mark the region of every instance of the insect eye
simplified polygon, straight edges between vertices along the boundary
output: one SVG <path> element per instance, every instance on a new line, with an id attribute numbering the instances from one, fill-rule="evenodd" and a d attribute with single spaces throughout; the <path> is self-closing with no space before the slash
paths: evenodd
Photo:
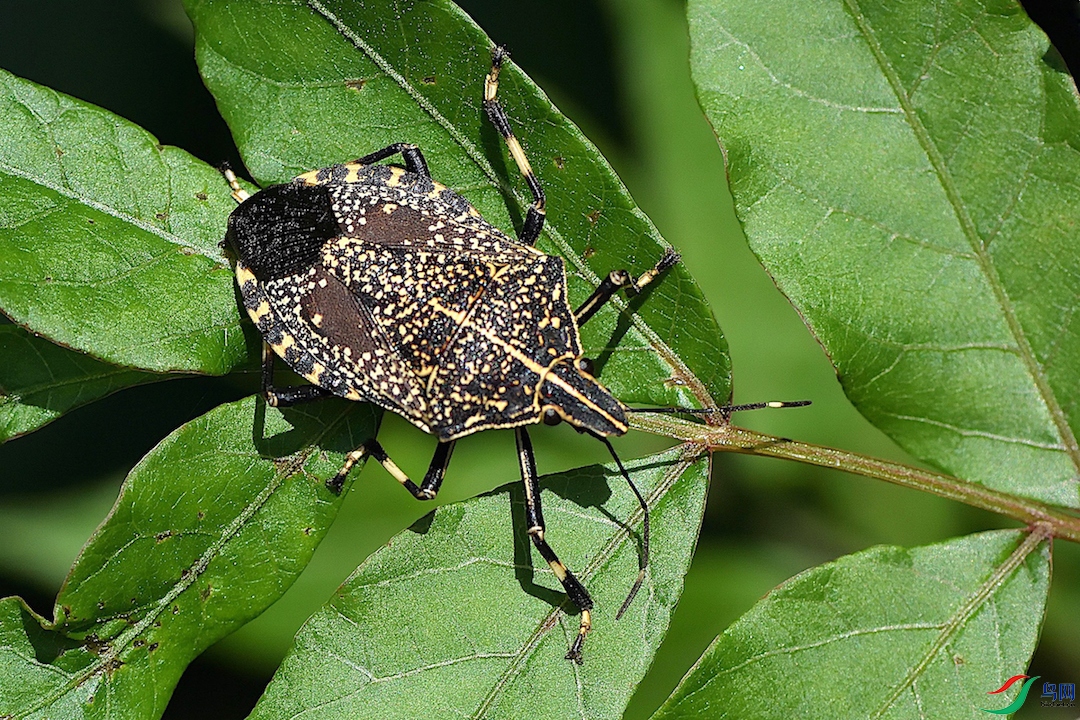
<path id="1" fill-rule="evenodd" d="M 544 411 L 543 421 L 545 425 L 552 426 L 558 425 L 562 420 L 561 416 L 553 409 L 549 408 Z"/>
<path id="2" fill-rule="evenodd" d="M 593 361 L 588 358 L 582 357 L 577 360 L 577 365 L 578 369 L 590 375 L 594 375 L 595 367 Z"/>

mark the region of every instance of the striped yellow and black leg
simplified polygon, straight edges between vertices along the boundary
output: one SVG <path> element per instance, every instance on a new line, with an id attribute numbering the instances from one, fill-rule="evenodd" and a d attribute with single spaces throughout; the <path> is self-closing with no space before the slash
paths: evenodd
<path id="1" fill-rule="evenodd" d="M 582 650 L 586 635 L 592 629 L 591 612 L 593 602 L 589 594 L 582 584 L 560 560 L 545 540 L 545 526 L 542 513 L 539 484 L 533 448 L 525 427 L 518 427 L 516 431 L 518 453 L 525 493 L 525 511 L 527 532 L 531 541 L 540 553 L 564 588 L 569 598 L 580 610 L 580 622 L 578 632 L 565 657 L 579 664 L 583 663 Z"/>
<path id="2" fill-rule="evenodd" d="M 340 493 L 348 474 L 359 461 L 369 455 L 378 462 L 407 490 L 418 500 L 431 500 L 435 498 L 440 488 L 454 448 L 456 441 L 440 442 L 437 447 L 422 483 L 418 486 L 407 476 L 387 454 L 380 444 L 373 438 L 347 455 L 345 463 L 335 477 L 327 481 L 327 488 L 336 493 Z"/>
<path id="3" fill-rule="evenodd" d="M 430 179 L 431 175 L 423 155 L 418 146 L 408 143 L 396 143 L 382 149 L 359 158 L 353 162 L 362 165 L 369 165 L 400 153 L 404 161 L 406 170 Z"/>
<path id="4" fill-rule="evenodd" d="M 679 261 L 679 254 L 673 250 L 669 249 L 655 266 L 635 279 L 627 270 L 617 270 L 610 272 L 593 293 L 575 312 L 575 319 L 579 327 L 586 322 L 607 302 L 620 290 L 625 290 L 632 295 L 639 293 L 660 274 L 674 266 Z"/>
<path id="5" fill-rule="evenodd" d="M 525 179 L 533 197 L 533 202 L 528 209 L 523 227 L 518 239 L 523 244 L 534 245 L 542 230 L 545 216 L 545 197 L 541 186 L 533 171 L 521 145 L 512 132 L 507 114 L 497 98 L 498 80 L 502 65 L 509 56 L 504 47 L 496 47 L 493 52 L 491 69 L 485 80 L 484 99 L 483 103 L 484 109 L 490 121 L 503 138 L 519 170 Z"/>
<path id="6" fill-rule="evenodd" d="M 331 392 L 323 387 L 309 384 L 279 388 L 273 387 L 273 379 L 275 354 L 270 345 L 264 343 L 263 350 L 261 380 L 261 391 L 268 405 L 272 407 L 288 407 L 312 401 L 331 396 Z"/>

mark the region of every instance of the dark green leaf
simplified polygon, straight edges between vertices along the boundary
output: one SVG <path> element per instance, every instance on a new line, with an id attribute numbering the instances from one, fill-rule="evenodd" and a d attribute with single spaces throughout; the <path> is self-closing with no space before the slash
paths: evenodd
<path id="1" fill-rule="evenodd" d="M 0 442 L 35 430 L 70 410 L 126 387 L 165 379 L 165 376 L 139 372 L 101 362 L 81 353 L 70 351 L 36 336 L 17 326 L 0 324 Z"/>
<path id="2" fill-rule="evenodd" d="M 32 617 L 15 597 L 0 602 L 0 716 L 143 718 L 159 717 L 182 670 L 201 651 L 260 613 L 286 590 L 307 562 L 336 513 L 340 500 L 322 484 L 339 469 L 344 455 L 376 430 L 371 407 L 347 402 L 324 402 L 311 408 L 276 411 L 250 398 L 220 407 L 176 431 L 142 460 L 129 476 L 113 511 L 82 551 L 57 599 L 54 625 Z"/>
<path id="3" fill-rule="evenodd" d="M 461 717 L 618 718 L 649 664 L 667 628 L 695 544 L 704 503 L 709 463 L 697 447 L 686 445 L 632 463 L 628 469 L 652 508 L 652 558 L 645 585 L 622 620 L 613 618 L 638 572 L 638 545 L 627 532 L 627 523 L 638 535 L 642 516 L 633 495 L 613 468 L 594 466 L 544 478 L 543 495 L 548 540 L 594 596 L 594 629 L 585 646 L 585 664 L 579 667 L 563 658 L 576 631 L 579 617 L 563 612 L 569 604 L 553 575 L 527 540 L 520 483 L 435 511 L 367 559 L 321 612 L 311 618 L 298 635 L 295 649 L 283 664 L 251 717 L 374 718 Z"/>
<path id="4" fill-rule="evenodd" d="M 1047 39 L 1012 0 L 912 3 L 869 1 L 773 3 L 696 0 L 690 4 L 693 71 L 701 103 L 725 146 L 734 197 L 752 247 L 829 352 L 848 396 L 867 417 L 915 455 L 958 475 L 995 488 L 1062 505 L 1080 507 L 1078 428 L 1080 424 L 1080 233 L 1080 106 L 1072 79 L 1053 62 Z"/>
<path id="5" fill-rule="evenodd" d="M 482 109 L 483 80 L 490 67 L 491 41 L 451 2 L 285 2 L 268 4 L 254 0 L 188 0 L 186 6 L 197 27 L 197 61 L 252 173 L 261 184 L 281 182 L 310 169 L 349 160 L 395 142 L 409 141 L 422 147 L 435 178 L 467 196 L 488 219 L 509 232 L 519 226 L 528 202 L 527 190 Z M 504 69 L 499 93 L 547 195 L 548 220 L 540 247 L 568 258 L 572 297 L 581 301 L 610 270 L 625 267 L 640 273 L 661 257 L 663 242 L 649 220 L 642 214 L 598 151 L 512 63 Z M 588 325 L 583 338 L 587 354 L 599 358 L 604 382 L 624 401 L 667 405 L 726 400 L 730 393 L 730 365 L 723 338 L 693 279 L 680 267 L 632 304 L 634 316 L 609 310 Z"/>
<path id="6" fill-rule="evenodd" d="M 914 549 L 880 546 L 807 571 L 778 587 L 716 640 L 653 718 L 659 720 L 694 718 L 789 718 L 793 717 L 978 719 L 987 717 L 982 708 L 1000 709 L 1013 698 L 987 695 L 1010 677 L 1024 672 L 1036 645 L 1049 587 L 1051 550 L 1044 537 L 1017 531 L 995 531 Z"/>
<path id="7" fill-rule="evenodd" d="M 0 308 L 15 321 L 56 342 L 116 364 L 158 371 L 226 372 L 246 357 L 246 345 L 237 310 L 230 267 L 217 244 L 224 235 L 225 218 L 234 205 L 219 172 L 175 148 L 159 145 L 147 132 L 108 112 L 0 71 L 0 233 Z"/>

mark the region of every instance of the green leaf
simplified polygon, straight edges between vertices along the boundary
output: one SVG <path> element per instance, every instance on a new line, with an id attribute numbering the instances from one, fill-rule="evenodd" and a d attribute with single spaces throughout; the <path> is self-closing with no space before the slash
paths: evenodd
<path id="1" fill-rule="evenodd" d="M 1049 588 L 1050 548 L 1043 535 L 997 530 L 920 548 L 876 547 L 806 571 L 780 586 L 718 637 L 653 718 L 657 720 L 692 718 L 787 718 L 791 717 L 985 719 L 983 708 L 997 709 L 1009 703 L 986 694 L 1012 676 L 1024 672 L 1036 645 Z"/>
<path id="2" fill-rule="evenodd" d="M 57 418 L 68 411 L 86 404 L 126 387 L 166 379 L 165 376 L 139 372 L 101 362 L 81 353 L 73 352 L 38 337 L 17 326 L 0 324 L 0 442 L 33 431 Z"/>
<path id="3" fill-rule="evenodd" d="M 490 67 L 492 42 L 456 6 L 445 0 L 424 3 L 370 2 L 260 2 L 256 0 L 189 0 L 185 4 L 197 30 L 196 53 L 200 68 L 251 172 L 260 184 L 282 182 L 306 170 L 352 159 L 395 142 L 408 141 L 420 146 L 436 179 L 465 195 L 489 221 L 509 232 L 519 226 L 529 201 L 526 187 L 482 109 L 483 80 Z M 625 267 L 641 273 L 661 256 L 664 244 L 652 223 L 642 214 L 599 152 L 512 63 L 502 73 L 499 94 L 547 195 L 547 225 L 539 247 L 567 258 L 572 299 L 582 301 L 608 271 Z M 633 316 L 607 309 L 584 329 L 585 354 L 598 358 L 603 380 L 620 400 L 661 405 L 722 402 L 730 396 L 730 364 L 723 337 L 693 279 L 680 267 L 631 304 Z"/>
<path id="4" fill-rule="evenodd" d="M 588 588 L 596 603 L 582 667 L 563 658 L 578 626 L 578 617 L 564 612 L 570 605 L 539 553 L 531 553 L 524 523 L 524 496 L 519 482 L 470 500 L 441 508 L 400 534 L 364 562 L 323 609 L 309 620 L 251 717 L 378 718 L 454 717 L 557 717 L 618 718 L 648 666 L 666 630 L 694 548 L 704 506 L 709 461 L 696 446 L 686 445 L 628 464 L 632 478 L 649 501 L 652 521 L 652 555 L 645 585 L 621 621 L 614 617 L 638 571 L 638 543 L 626 532 L 640 533 L 641 512 L 633 495 L 613 467 L 591 466 L 542 479 L 547 539 Z"/>
<path id="5" fill-rule="evenodd" d="M 772 3 L 695 0 L 690 5 L 693 73 L 702 105 L 726 149 L 733 194 L 751 246 L 828 351 L 850 399 L 864 415 L 913 454 L 959 476 L 1013 493 L 1061 505 L 1080 508 L 1078 425 L 1080 421 L 1080 233 L 1080 104 L 1072 81 L 1055 60 L 1046 38 L 1012 0 L 911 3 L 868 1 Z"/>
<path id="6" fill-rule="evenodd" d="M 332 400 L 310 408 L 276 411 L 250 398 L 218 408 L 177 430 L 148 454 L 130 474 L 115 507 L 81 553 L 57 598 L 54 624 L 32 616 L 17 597 L 0 601 L 0 716 L 19 718 L 94 716 L 113 718 L 158 718 L 185 666 L 204 649 L 260 613 L 288 588 L 307 562 L 337 512 L 341 498 L 327 491 L 323 483 L 339 469 L 345 454 L 376 431 L 375 415 L 369 406 Z"/>
<path id="7" fill-rule="evenodd" d="M 179 149 L 161 145 L 147 132 L 108 112 L 0 71 L 0 233 L 0 309 L 16 322 L 53 341 L 112 363 L 151 370 L 225 373 L 246 357 L 247 345 L 240 325 L 229 264 L 217 244 L 224 235 L 225 219 L 234 204 L 219 173 Z"/>

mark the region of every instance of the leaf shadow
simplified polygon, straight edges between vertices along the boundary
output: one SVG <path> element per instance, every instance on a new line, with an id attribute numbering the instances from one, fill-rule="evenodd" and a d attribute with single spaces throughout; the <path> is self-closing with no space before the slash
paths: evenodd
<path id="1" fill-rule="evenodd" d="M 597 464 L 541 478 L 540 486 L 541 494 L 549 492 L 582 508 L 591 508 L 628 533 L 634 539 L 640 558 L 643 551 L 643 542 L 640 531 L 632 527 L 623 519 L 617 517 L 605 507 L 613 495 L 608 480 L 622 481 L 620 473 Z M 531 542 L 525 520 L 525 496 L 523 482 L 517 481 L 483 494 L 489 496 L 509 494 L 513 536 L 513 561 L 516 579 L 524 592 L 555 607 L 562 607 L 572 616 L 580 612 L 569 600 L 565 592 L 553 590 L 536 582 Z M 559 528 L 547 521 L 545 537 L 558 555 Z M 412 529 L 424 533 L 431 523 L 434 512 L 419 520 Z M 662 461 L 633 468 L 638 471 L 665 466 Z M 570 567 L 571 572 L 581 572 L 583 568 Z"/>
<path id="2" fill-rule="evenodd" d="M 629 298 L 626 308 L 618 310 L 616 324 L 603 350 L 593 359 L 595 374 L 598 377 L 633 324 L 632 318 L 646 301 L 649 296 L 657 287 L 658 283 L 652 283 L 644 288 L 641 292 Z M 610 268 L 614 270 L 619 268 Z M 663 280 L 662 276 L 659 280 Z"/>
<path id="3" fill-rule="evenodd" d="M 267 403 L 261 395 L 255 397 L 254 417 L 252 427 L 252 443 L 260 457 L 283 461 L 313 447 L 329 452 L 346 453 L 356 449 L 361 443 L 376 436 L 378 412 L 369 404 L 335 398 L 322 398 L 302 405 L 277 409 L 290 429 L 271 434 L 267 434 Z M 345 424 L 350 430 L 346 433 L 332 431 L 339 424 Z M 357 425 L 362 429 L 359 434 L 353 427 Z"/>
<path id="4" fill-rule="evenodd" d="M 46 666 L 52 665 L 60 656 L 69 651 L 82 647 L 84 643 L 65 635 L 58 631 L 45 628 L 21 600 L 15 600 L 21 605 L 19 609 L 24 633 L 34 651 L 34 659 L 39 663 Z"/>

